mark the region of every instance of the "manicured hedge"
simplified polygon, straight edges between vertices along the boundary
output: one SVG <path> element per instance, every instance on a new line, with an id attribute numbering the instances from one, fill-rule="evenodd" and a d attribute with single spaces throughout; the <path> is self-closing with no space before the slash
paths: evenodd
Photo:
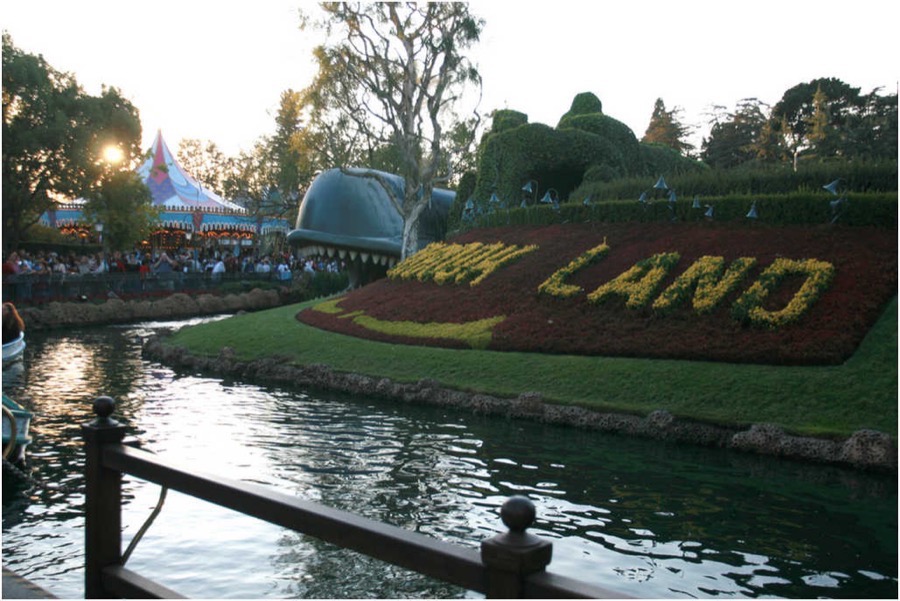
<path id="1" fill-rule="evenodd" d="M 472 222 L 463 221 L 460 230 L 507 225 L 547 225 L 557 223 L 621 223 L 628 222 L 647 223 L 676 221 L 681 222 L 726 222 L 754 227 L 760 224 L 775 225 L 810 225 L 829 224 L 836 217 L 830 202 L 835 198 L 823 192 L 768 195 L 735 195 L 724 197 L 699 197 L 700 208 L 693 208 L 693 199 L 682 197 L 672 203 L 659 196 L 644 203 L 633 200 L 623 200 L 600 202 L 591 201 L 587 206 L 576 199 L 568 203 L 563 203 L 557 211 L 547 205 L 493 211 L 478 217 Z M 898 212 L 898 193 L 849 194 L 849 201 L 839 209 L 835 223 L 841 225 L 897 228 Z M 755 202 L 758 215 L 758 219 L 749 219 L 747 215 Z M 705 217 L 710 206 L 714 210 L 712 219 Z"/>
<path id="2" fill-rule="evenodd" d="M 751 168 L 695 170 L 688 172 L 662 168 L 647 176 L 625 178 L 609 181 L 598 174 L 588 171 L 581 186 L 573 192 L 572 198 L 582 198 L 589 196 L 596 200 L 638 199 L 641 193 L 650 191 L 659 176 L 664 176 L 667 185 L 683 197 L 698 195 L 705 197 L 760 194 L 767 195 L 806 192 L 817 194 L 827 194 L 822 187 L 839 178 L 851 197 L 861 193 L 898 191 L 897 161 L 874 163 L 803 163 L 798 171 L 794 171 L 788 166 L 774 166 Z"/>

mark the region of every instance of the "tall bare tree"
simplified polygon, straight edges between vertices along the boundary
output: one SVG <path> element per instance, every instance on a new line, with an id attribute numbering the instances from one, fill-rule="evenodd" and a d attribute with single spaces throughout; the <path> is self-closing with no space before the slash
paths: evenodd
<path id="1" fill-rule="evenodd" d="M 306 92 L 307 98 L 316 98 L 320 109 L 331 108 L 327 118 L 328 124 L 343 124 L 344 140 L 362 139 L 369 148 L 389 147 L 400 153 L 399 173 L 405 180 L 404 197 L 397 199 L 387 182 L 381 182 L 404 221 L 401 259 L 417 251 L 419 218 L 428 205 L 435 185 L 451 178 L 451 157 L 459 140 L 446 134 L 462 120 L 457 111 L 466 110 L 464 93 L 474 85 L 480 99 L 481 75 L 464 53 L 479 39 L 485 22 L 470 13 L 466 3 L 405 3 L 323 3 L 324 18 L 320 24 L 327 32 L 331 41 L 317 48 L 315 54 L 319 67 L 317 78 Z M 475 101 L 469 121 L 478 124 L 477 105 Z"/>

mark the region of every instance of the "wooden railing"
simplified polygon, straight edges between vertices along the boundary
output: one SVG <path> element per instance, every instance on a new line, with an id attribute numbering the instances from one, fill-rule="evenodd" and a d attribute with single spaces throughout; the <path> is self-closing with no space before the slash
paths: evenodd
<path id="1" fill-rule="evenodd" d="M 349 513 L 298 499 L 267 487 L 181 469 L 150 453 L 122 444 L 126 428 L 111 417 L 115 403 L 110 397 L 100 397 L 94 401 L 95 420 L 81 426 L 86 451 L 85 598 L 183 598 L 180 594 L 125 568 L 121 548 L 122 475 L 127 474 L 316 538 L 493 598 L 623 598 L 621 594 L 546 571 L 552 555 L 552 543 L 526 532 L 535 519 L 535 506 L 525 497 L 513 496 L 501 508 L 501 518 L 510 531 L 481 542 L 480 552 Z"/>

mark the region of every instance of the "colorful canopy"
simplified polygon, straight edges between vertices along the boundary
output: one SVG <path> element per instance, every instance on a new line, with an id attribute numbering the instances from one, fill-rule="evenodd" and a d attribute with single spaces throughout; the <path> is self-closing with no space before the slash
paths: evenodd
<path id="1" fill-rule="evenodd" d="M 150 191 L 153 205 L 160 208 L 159 225 L 165 228 L 199 232 L 217 230 L 230 230 L 264 234 L 275 231 L 287 232 L 290 228 L 289 223 L 283 219 L 247 215 L 247 210 L 235 203 L 224 199 L 211 190 L 206 188 L 186 172 L 172 154 L 159 131 L 147 159 L 136 171 Z M 84 201 L 79 199 L 70 204 L 58 206 L 44 213 L 39 220 L 43 225 L 58 228 L 85 224 L 82 208 Z"/>
<path id="2" fill-rule="evenodd" d="M 153 200 L 153 205 L 168 208 L 192 208 L 229 210 L 245 214 L 245 209 L 232 202 L 225 200 L 211 190 L 205 188 L 185 171 L 173 156 L 159 131 L 150 151 L 150 156 L 136 171 L 150 190 Z"/>

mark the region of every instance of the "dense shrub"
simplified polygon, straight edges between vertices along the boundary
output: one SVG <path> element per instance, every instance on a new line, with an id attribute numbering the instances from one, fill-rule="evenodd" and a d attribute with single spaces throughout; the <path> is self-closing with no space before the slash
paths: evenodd
<path id="1" fill-rule="evenodd" d="M 562 120 L 575 116 L 602 113 L 602 103 L 596 95 L 590 92 L 578 93 L 573 100 L 569 110 L 562 118 L 558 127 L 562 127 Z"/>
<path id="2" fill-rule="evenodd" d="M 804 163 L 799 171 L 795 172 L 788 166 L 778 166 L 730 169 L 706 169 L 690 171 L 667 169 L 663 161 L 650 172 L 641 177 L 620 178 L 612 182 L 586 172 L 584 182 L 572 195 L 582 198 L 590 195 L 596 200 L 637 199 L 641 193 L 649 190 L 660 175 L 664 176 L 667 183 L 680 196 L 716 197 L 720 196 L 761 194 L 766 195 L 806 192 L 824 195 L 823 186 L 840 177 L 851 197 L 861 193 L 897 191 L 897 161 L 877 163 Z M 657 148 L 654 152 L 663 153 L 670 150 Z M 648 152 L 648 147 L 644 145 L 641 152 Z"/>
<path id="3" fill-rule="evenodd" d="M 494 112 L 492 116 L 492 122 L 491 133 L 499 133 L 516 128 L 528 122 L 528 116 L 521 112 L 509 109 L 501 109 Z"/>
<path id="4" fill-rule="evenodd" d="M 590 133 L 574 129 L 556 130 L 544 124 L 527 124 L 488 137 L 479 148 L 478 180 L 474 194 L 476 202 L 485 212 L 488 208 L 488 200 L 494 192 L 508 205 L 519 205 L 523 195 L 521 188 L 525 182 L 539 177 L 540 193 L 554 187 L 564 198 L 581 183 L 585 171 L 593 164 L 608 164 L 621 173 L 628 173 L 626 165 L 618 146 L 606 139 Z"/>
<path id="5" fill-rule="evenodd" d="M 641 155 L 640 144 L 631 129 L 621 122 L 600 113 L 580 114 L 562 117 L 558 126 L 558 130 L 575 129 L 596 135 L 610 142 L 616 146 L 626 165 L 635 166 L 641 164 Z M 620 174 L 624 176 L 633 171 L 633 167 L 628 171 L 624 171 Z M 601 165 L 608 165 L 605 163 L 597 163 Z"/>
<path id="6" fill-rule="evenodd" d="M 830 224 L 832 220 L 841 225 L 897 228 L 898 200 L 896 193 L 851 194 L 848 201 L 836 214 L 831 207 L 832 197 L 823 192 L 779 195 L 737 195 L 725 197 L 698 197 L 700 208 L 694 208 L 693 198 L 681 197 L 673 203 L 658 197 L 644 204 L 636 200 L 592 201 L 586 205 L 573 194 L 571 202 L 562 204 L 558 211 L 545 206 L 512 209 L 480 216 L 473 222 L 464 224 L 467 228 L 492 227 L 504 225 L 548 225 L 558 223 L 631 223 L 676 222 L 727 222 L 752 227 L 762 224 L 773 225 L 807 225 Z M 746 217 L 755 202 L 758 218 L 754 220 Z M 710 206 L 714 210 L 712 219 L 705 217 Z"/>

